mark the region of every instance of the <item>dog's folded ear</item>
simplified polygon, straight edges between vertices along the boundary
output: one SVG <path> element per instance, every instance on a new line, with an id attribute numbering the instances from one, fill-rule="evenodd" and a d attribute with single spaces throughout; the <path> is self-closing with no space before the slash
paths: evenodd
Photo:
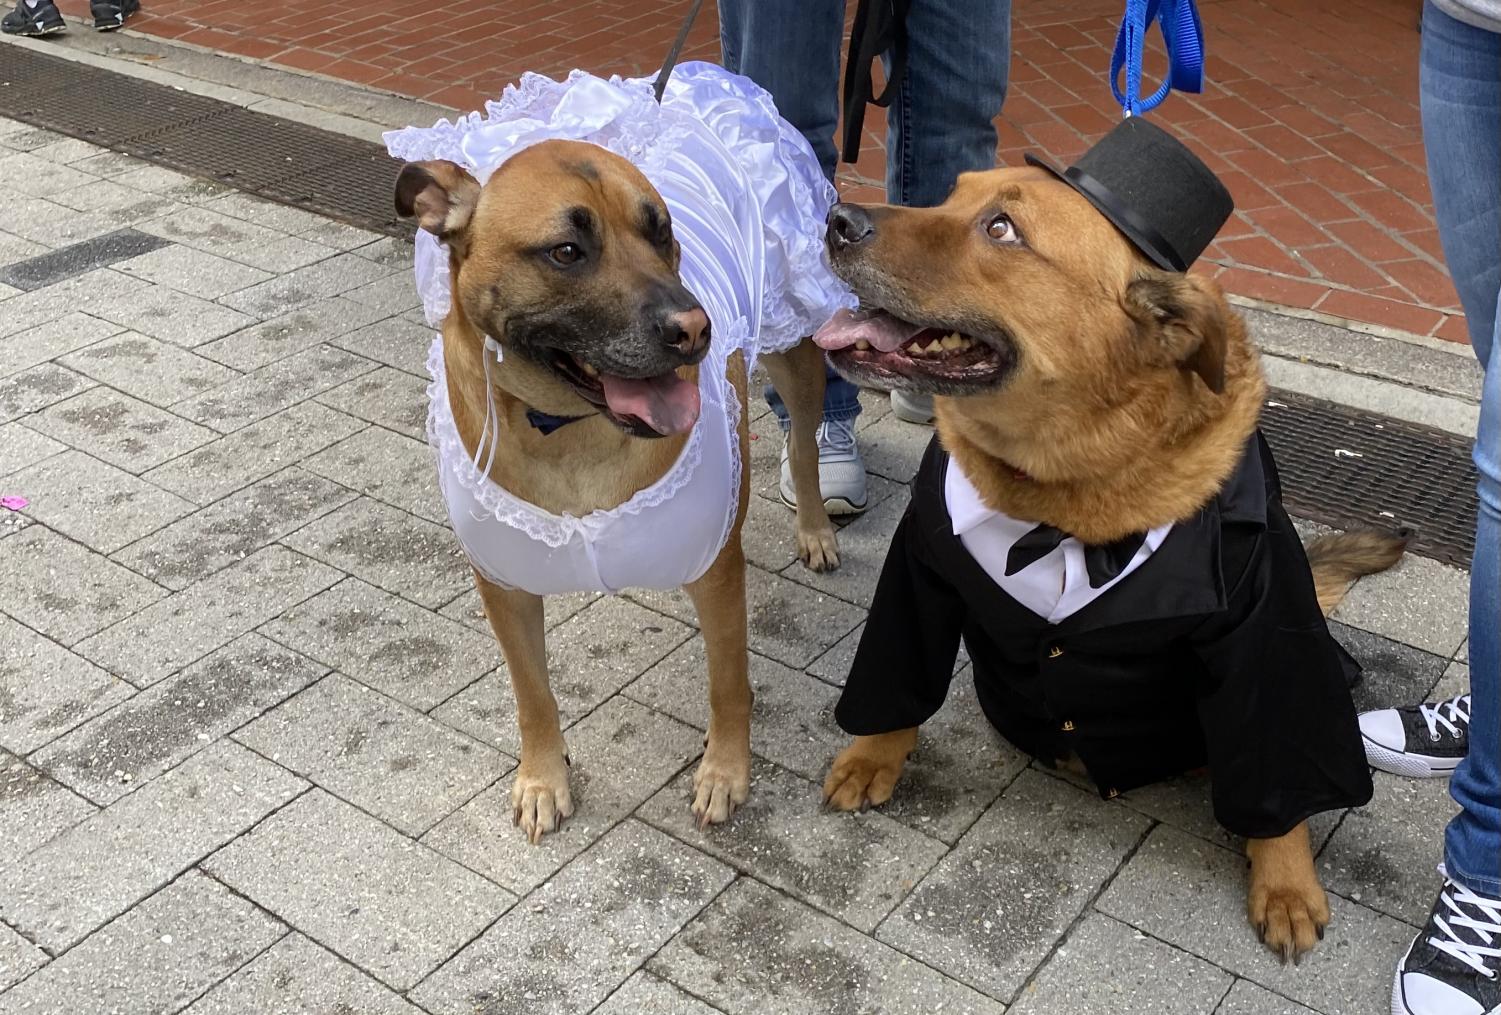
<path id="1" fill-rule="evenodd" d="M 463 232 L 468 226 L 479 197 L 480 183 L 464 169 L 451 161 L 435 160 L 405 164 L 398 177 L 395 190 L 395 207 L 400 217 L 417 217 L 419 227 L 446 241 Z"/>
<path id="2" fill-rule="evenodd" d="M 1202 276 L 1146 269 L 1127 286 L 1125 308 L 1141 326 L 1147 341 L 1155 343 L 1154 357 L 1198 375 L 1213 393 L 1221 394 L 1224 389 L 1230 308 L 1217 284 Z"/>

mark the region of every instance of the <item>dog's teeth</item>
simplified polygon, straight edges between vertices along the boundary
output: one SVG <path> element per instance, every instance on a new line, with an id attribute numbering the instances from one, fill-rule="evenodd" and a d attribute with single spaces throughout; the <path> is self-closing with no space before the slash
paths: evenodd
<path id="1" fill-rule="evenodd" d="M 926 352 L 929 354 L 933 354 L 941 352 L 943 348 L 943 341 L 940 339 L 934 339 L 928 344 Z"/>
<path id="2" fill-rule="evenodd" d="M 590 365 L 586 363 L 581 362 L 580 365 L 583 373 L 587 376 L 592 378 L 598 376 L 598 370 Z"/>
<path id="3" fill-rule="evenodd" d="M 945 350 L 955 350 L 963 347 L 967 343 L 956 333 L 951 333 L 942 340 L 942 345 Z"/>
<path id="4" fill-rule="evenodd" d="M 863 351 L 869 350 L 871 347 L 869 341 L 860 338 L 856 343 L 856 349 Z"/>

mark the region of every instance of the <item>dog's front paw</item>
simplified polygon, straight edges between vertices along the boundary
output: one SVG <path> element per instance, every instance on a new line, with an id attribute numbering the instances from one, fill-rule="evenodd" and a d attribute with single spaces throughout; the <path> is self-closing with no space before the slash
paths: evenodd
<path id="1" fill-rule="evenodd" d="M 1272 877 L 1256 877 L 1254 866 L 1248 900 L 1248 917 L 1265 945 L 1285 963 L 1291 959 L 1295 964 L 1322 939 L 1331 915 L 1326 894 L 1311 871 L 1306 875 L 1282 878 Z"/>
<path id="2" fill-rule="evenodd" d="M 694 775 L 692 812 L 701 828 L 726 821 L 748 797 L 751 765 L 748 749 L 719 749 L 711 741 Z"/>
<path id="3" fill-rule="evenodd" d="M 836 757 L 826 778 L 823 793 L 825 803 L 840 810 L 851 811 L 867 806 L 879 806 L 890 799 L 908 756 L 916 745 L 917 733 L 916 728 L 878 735 L 859 737 Z"/>
<path id="4" fill-rule="evenodd" d="M 562 821 L 574 812 L 569 787 L 567 762 L 561 752 L 540 761 L 530 758 L 524 758 L 519 768 L 512 788 L 513 820 L 532 844 L 537 844 L 545 833 L 557 831 Z"/>
<path id="5" fill-rule="evenodd" d="M 799 556 L 805 567 L 817 573 L 832 571 L 839 567 L 840 561 L 836 531 L 832 524 L 826 521 L 822 527 L 810 529 L 797 528 L 797 537 Z"/>

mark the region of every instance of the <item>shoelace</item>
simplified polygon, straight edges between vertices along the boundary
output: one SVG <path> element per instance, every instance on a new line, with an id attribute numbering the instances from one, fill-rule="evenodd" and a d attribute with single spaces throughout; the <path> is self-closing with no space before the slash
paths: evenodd
<path id="1" fill-rule="evenodd" d="M 1490 980 L 1495 980 L 1500 973 L 1485 961 L 1501 958 L 1501 947 L 1495 946 L 1501 935 L 1501 901 L 1477 895 L 1462 885 L 1447 881 L 1439 898 L 1450 911 L 1449 920 L 1435 911 L 1433 922 L 1446 937 L 1429 937 L 1428 943 L 1462 962 Z M 1469 929 L 1479 941 L 1473 943 L 1462 939 L 1456 930 L 1461 927 Z"/>
<path id="2" fill-rule="evenodd" d="M 856 443 L 854 421 L 850 420 L 826 420 L 821 423 L 817 433 L 817 443 L 821 453 L 821 458 L 843 455 L 853 455 Z"/>
<path id="3" fill-rule="evenodd" d="M 1467 727 L 1469 723 L 1470 694 L 1466 693 L 1457 696 L 1449 701 L 1438 703 L 1432 706 L 1425 704 L 1419 706 L 1419 713 L 1426 722 L 1432 741 L 1439 740 L 1438 726 L 1442 725 L 1451 736 L 1458 737 L 1462 734 L 1455 721 Z M 1448 712 L 1447 718 L 1441 713 L 1445 708 Z"/>

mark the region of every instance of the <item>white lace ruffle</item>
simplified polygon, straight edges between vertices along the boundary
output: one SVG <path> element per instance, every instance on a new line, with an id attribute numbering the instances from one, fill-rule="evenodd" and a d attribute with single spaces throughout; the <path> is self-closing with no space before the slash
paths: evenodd
<path id="1" fill-rule="evenodd" d="M 489 478 L 474 463 L 457 430 L 449 402 L 441 334 L 434 337 L 427 359 L 429 409 L 426 428 L 428 441 L 438 458 L 439 468 L 453 475 L 489 516 L 555 549 L 579 535 L 589 539 L 623 516 L 637 515 L 670 499 L 691 481 L 702 457 L 704 423 L 696 423 L 677 461 L 661 478 L 616 507 L 581 516 L 550 513 L 514 495 Z M 736 433 L 741 409 L 732 387 L 723 380 L 724 358 L 711 355 L 702 365 L 701 370 L 717 370 L 721 383 L 699 385 L 710 389 L 702 401 L 701 418 L 716 408 L 730 417 L 731 457 L 734 482 L 727 494 L 733 504 L 739 488 L 741 463 Z M 725 348 L 738 348 L 747 338 L 743 319 L 727 329 Z M 731 510 L 720 547 L 732 528 L 735 511 Z"/>
<path id="2" fill-rule="evenodd" d="M 770 95 L 750 81 L 712 64 L 691 61 L 675 68 L 661 106 L 655 102 L 647 79 L 600 78 L 575 69 L 563 82 L 528 73 L 479 112 L 424 128 L 410 127 L 384 135 L 391 155 L 407 160 L 446 159 L 466 167 L 482 182 L 513 154 L 540 141 L 562 138 L 592 142 L 623 156 L 655 180 L 689 137 L 707 127 L 735 162 L 735 166 L 705 167 L 716 187 L 741 191 L 759 209 L 762 236 L 741 238 L 763 247 L 760 324 L 750 355 L 785 350 L 826 321 L 840 307 L 854 304 L 847 288 L 828 269 L 822 241 L 827 210 L 836 197 L 804 138 L 777 114 Z M 447 250 L 427 233 L 418 233 L 416 256 L 417 285 L 429 323 L 438 326 L 447 313 L 450 293 Z"/>

